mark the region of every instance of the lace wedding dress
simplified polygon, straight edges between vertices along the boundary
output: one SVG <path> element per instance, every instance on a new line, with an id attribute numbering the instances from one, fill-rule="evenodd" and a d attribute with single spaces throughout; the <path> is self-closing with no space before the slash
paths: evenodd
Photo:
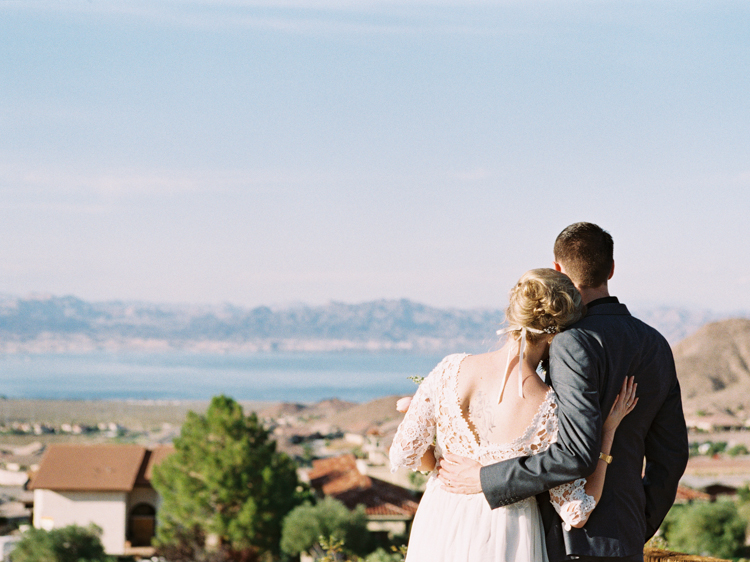
<path id="1" fill-rule="evenodd" d="M 543 528 L 535 497 L 505 507 L 491 510 L 482 493 L 470 495 L 457 494 L 446 491 L 434 472 L 429 479 L 412 526 L 406 558 L 406 562 L 547 562 Z M 392 472 L 403 466 L 416 470 L 421 465 L 421 458 L 429 446 L 435 442 L 435 456 L 439 459 L 445 451 L 473 459 L 484 465 L 516 457 L 533 455 L 546 450 L 557 438 L 556 396 L 551 388 L 529 426 L 517 439 L 505 444 L 479 443 L 462 413 L 457 389 L 459 367 L 466 353 L 447 356 L 421 384 L 395 437 L 390 452 Z M 550 490 L 553 504 L 567 526 L 583 520 L 595 507 L 593 497 L 586 495 L 583 488 L 585 478 Z"/>

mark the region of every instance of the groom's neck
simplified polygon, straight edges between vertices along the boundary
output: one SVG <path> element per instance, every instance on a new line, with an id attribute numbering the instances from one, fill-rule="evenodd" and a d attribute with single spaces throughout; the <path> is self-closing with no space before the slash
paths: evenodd
<path id="1" fill-rule="evenodd" d="M 610 296 L 607 283 L 605 283 L 597 287 L 577 287 L 581 295 L 583 303 L 587 304 L 597 299 L 606 297 Z"/>

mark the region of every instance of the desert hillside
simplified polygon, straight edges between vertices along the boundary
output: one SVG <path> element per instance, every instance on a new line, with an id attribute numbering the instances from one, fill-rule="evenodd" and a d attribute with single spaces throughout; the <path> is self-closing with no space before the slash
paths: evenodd
<path id="1" fill-rule="evenodd" d="M 750 319 L 731 319 L 705 325 L 696 332 L 678 343 L 673 347 L 678 377 L 680 381 L 686 412 L 694 412 L 701 410 L 730 410 L 742 417 L 750 416 Z"/>

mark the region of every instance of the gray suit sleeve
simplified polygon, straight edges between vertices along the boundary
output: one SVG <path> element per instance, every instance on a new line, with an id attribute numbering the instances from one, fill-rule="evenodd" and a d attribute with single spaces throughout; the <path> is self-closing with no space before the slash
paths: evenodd
<path id="1" fill-rule="evenodd" d="M 599 376 L 602 371 L 601 356 L 595 342 L 589 341 L 576 331 L 572 330 L 558 335 L 553 341 L 550 353 L 550 374 L 558 401 L 558 419 L 559 427 L 557 440 L 545 452 L 531 456 L 511 459 L 483 467 L 480 473 L 482 489 L 491 508 L 501 507 L 541 493 L 551 488 L 591 474 L 595 470 L 600 449 L 602 420 L 599 393 Z"/>
<path id="2" fill-rule="evenodd" d="M 675 375 L 673 384 L 665 401 L 654 420 L 646 436 L 645 447 L 646 465 L 643 481 L 646 500 L 646 541 L 655 534 L 673 503 L 679 482 L 688 461 L 689 451 L 688 439 L 682 406 L 679 383 Z"/>

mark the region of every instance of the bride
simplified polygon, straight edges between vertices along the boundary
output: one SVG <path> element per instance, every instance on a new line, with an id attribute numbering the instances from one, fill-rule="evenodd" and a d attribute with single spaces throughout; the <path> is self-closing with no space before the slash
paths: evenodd
<path id="1" fill-rule="evenodd" d="M 525 273 L 511 291 L 506 317 L 508 338 L 500 350 L 480 355 L 454 354 L 444 358 L 422 383 L 410 403 L 390 449 L 392 472 L 401 467 L 432 472 L 412 526 L 406 562 L 528 562 L 547 561 L 543 528 L 535 497 L 492 510 L 482 494 L 465 495 L 448 492 L 434 471 L 436 462 L 447 452 L 474 459 L 484 465 L 515 457 L 534 455 L 547 449 L 557 438 L 556 394 L 536 373 L 537 366 L 546 364 L 550 344 L 555 335 L 582 317 L 585 310 L 580 295 L 568 277 L 552 269 L 535 269 Z M 605 459 L 591 476 L 550 490 L 551 501 L 566 526 L 583 527 L 601 495 L 607 464 Z M 626 380 L 603 427 L 602 451 L 607 459 L 617 425 L 634 408 L 636 387 L 632 378 Z"/>

